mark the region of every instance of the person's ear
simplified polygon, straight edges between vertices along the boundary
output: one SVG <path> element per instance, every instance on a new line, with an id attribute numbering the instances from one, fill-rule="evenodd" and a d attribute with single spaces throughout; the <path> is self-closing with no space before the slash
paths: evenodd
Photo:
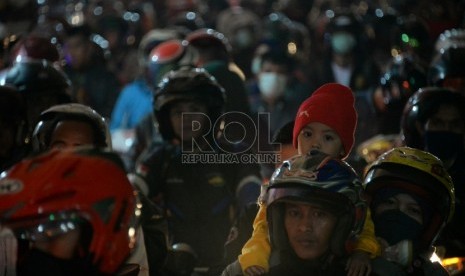
<path id="1" fill-rule="evenodd" d="M 344 149 L 343 147 L 340 151 L 339 156 L 340 154 L 340 158 L 343 158 L 346 154 Z"/>

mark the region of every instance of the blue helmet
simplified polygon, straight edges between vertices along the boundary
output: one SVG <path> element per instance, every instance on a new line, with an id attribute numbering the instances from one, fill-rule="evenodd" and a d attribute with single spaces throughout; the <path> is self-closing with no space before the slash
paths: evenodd
<path id="1" fill-rule="evenodd" d="M 332 254 L 341 256 L 345 254 L 347 245 L 361 230 L 365 220 L 367 204 L 364 198 L 363 190 L 361 182 L 354 170 L 348 163 L 332 157 L 319 151 L 312 151 L 308 154 L 296 156 L 284 162 L 274 173 L 271 179 L 265 199 L 267 206 L 267 219 L 270 231 L 270 240 L 274 249 L 283 250 L 289 247 L 286 233 L 284 229 L 283 202 L 296 201 L 300 202 L 317 203 L 327 208 L 338 217 L 336 227 L 337 231 L 333 233 L 330 250 Z"/>

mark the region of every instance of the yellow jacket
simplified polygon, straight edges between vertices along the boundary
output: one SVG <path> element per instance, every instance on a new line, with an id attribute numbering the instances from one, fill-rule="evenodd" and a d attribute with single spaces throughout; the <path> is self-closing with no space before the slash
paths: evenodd
<path id="1" fill-rule="evenodd" d="M 268 237 L 268 225 L 266 219 L 266 204 L 260 204 L 260 207 L 253 224 L 253 232 L 251 237 L 247 242 L 242 249 L 242 253 L 238 258 L 240 264 L 243 271 L 250 266 L 260 266 L 268 271 L 269 267 L 268 261 L 270 256 L 271 247 Z M 374 225 L 371 216 L 370 210 L 368 208 L 367 216 L 361 233 L 360 234 L 356 244 L 354 250 L 360 250 L 369 253 L 372 258 L 380 255 L 380 246 L 374 234 Z"/>

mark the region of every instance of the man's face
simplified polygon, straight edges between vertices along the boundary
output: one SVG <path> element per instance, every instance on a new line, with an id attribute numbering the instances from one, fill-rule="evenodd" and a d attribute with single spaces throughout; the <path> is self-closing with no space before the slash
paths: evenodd
<path id="1" fill-rule="evenodd" d="M 285 211 L 284 222 L 290 245 L 298 257 L 305 260 L 314 260 L 319 258 L 329 250 L 332 235 L 338 218 L 320 206 L 303 203 L 285 203 Z"/>
<path id="2" fill-rule="evenodd" d="M 306 154 L 314 149 L 318 150 L 331 156 L 336 158 L 340 158 L 345 155 L 343 148 L 342 142 L 338 134 L 332 129 L 326 125 L 321 123 L 316 122 L 312 122 L 303 128 L 300 132 L 297 139 L 298 143 L 298 150 L 299 154 Z"/>
<path id="3" fill-rule="evenodd" d="M 81 69 L 87 62 L 89 54 L 91 48 L 89 44 L 90 42 L 86 41 L 83 37 L 79 36 L 73 36 L 68 38 L 65 45 L 65 49 L 70 58 L 71 66 L 75 69 Z"/>
<path id="4" fill-rule="evenodd" d="M 462 135 L 465 131 L 464 126 L 464 122 L 457 107 L 452 105 L 446 104 L 448 105 L 442 104 L 438 111 L 426 121 L 425 128 L 426 131 L 448 131 L 456 133 L 461 133 Z"/>
<path id="5" fill-rule="evenodd" d="M 175 136 L 184 142 L 193 140 L 191 139 L 196 137 L 197 135 L 204 134 L 203 128 L 209 127 L 206 116 L 207 110 L 206 106 L 204 104 L 197 102 L 178 102 L 173 105 L 170 110 L 170 119 Z M 196 114 L 191 114 L 187 115 L 184 113 L 198 113 Z"/>
<path id="6" fill-rule="evenodd" d="M 66 149 L 75 147 L 80 146 L 90 146 L 95 144 L 94 137 L 94 132 L 91 126 L 85 122 L 68 120 L 66 121 L 62 121 L 57 124 L 51 136 L 49 148 L 58 149 Z"/>

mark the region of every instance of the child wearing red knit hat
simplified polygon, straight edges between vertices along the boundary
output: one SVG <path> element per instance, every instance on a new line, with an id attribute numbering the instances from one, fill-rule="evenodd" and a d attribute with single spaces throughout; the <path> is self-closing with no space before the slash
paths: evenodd
<path id="1" fill-rule="evenodd" d="M 319 88 L 306 100 L 300 106 L 297 112 L 293 132 L 293 144 L 300 154 L 306 154 L 312 150 L 319 150 L 334 157 L 344 159 L 349 155 L 354 143 L 354 136 L 357 119 L 357 113 L 354 107 L 354 96 L 350 88 L 336 83 L 328 83 Z M 254 222 L 252 236 L 244 246 L 238 260 L 245 275 L 264 275 L 269 268 L 270 246 L 268 238 L 268 226 L 266 220 L 266 205 L 260 202 L 260 208 Z M 374 225 L 368 212 L 363 230 L 347 264 L 348 275 L 368 275 L 371 271 L 370 258 L 379 255 L 380 247 L 374 235 Z"/>

